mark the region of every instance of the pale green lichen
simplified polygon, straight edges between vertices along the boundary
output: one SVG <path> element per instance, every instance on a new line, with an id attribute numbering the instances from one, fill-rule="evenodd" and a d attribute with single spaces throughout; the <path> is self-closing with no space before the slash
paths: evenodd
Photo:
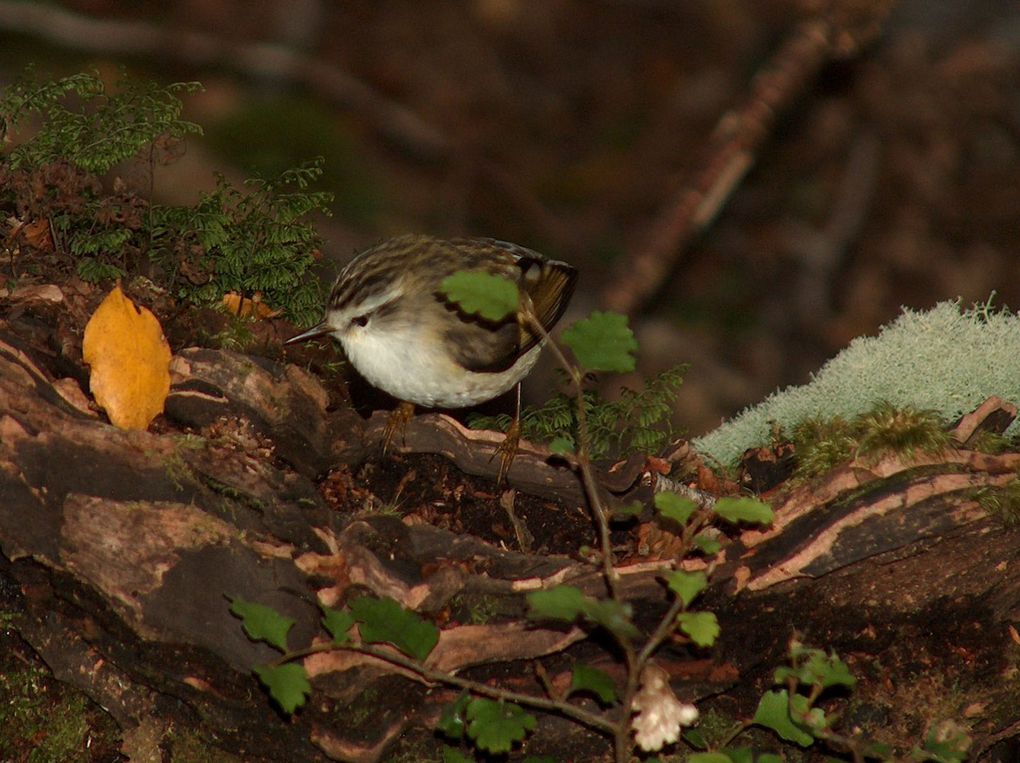
<path id="1" fill-rule="evenodd" d="M 839 417 L 849 420 L 883 402 L 894 406 L 936 411 L 947 423 L 969 411 L 994 394 L 1014 403 L 1020 401 L 1020 316 L 1005 309 L 994 309 L 989 302 L 965 310 L 959 300 L 942 302 L 926 312 L 905 309 L 895 321 L 883 327 L 877 337 L 860 337 L 827 363 L 804 385 L 778 390 L 761 403 L 747 409 L 713 431 L 691 442 L 698 451 L 725 466 L 734 463 L 746 449 L 768 443 L 775 424 L 787 432 L 806 420 Z M 1006 434 L 1017 432 L 1016 422 Z"/>

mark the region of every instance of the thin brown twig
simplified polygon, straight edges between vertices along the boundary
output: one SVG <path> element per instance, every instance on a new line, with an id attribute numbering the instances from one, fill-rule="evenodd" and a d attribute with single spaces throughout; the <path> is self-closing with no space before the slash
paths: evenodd
<path id="1" fill-rule="evenodd" d="M 779 116 L 795 102 L 827 61 L 853 52 L 878 33 L 895 0 L 878 0 L 862 7 L 835 0 L 826 13 L 800 23 L 764 68 L 753 79 L 750 92 L 742 105 L 721 117 L 708 141 L 706 158 L 681 189 L 665 202 L 642 247 L 631 252 L 619 265 L 616 278 L 610 279 L 601 296 L 601 303 L 609 309 L 628 314 L 637 312 L 662 285 L 677 263 L 686 246 L 710 224 L 753 165 L 758 151 L 772 132 Z"/>
<path id="2" fill-rule="evenodd" d="M 507 690 L 463 678 L 444 671 L 428 667 L 422 663 L 390 650 L 357 643 L 341 644 L 329 642 L 286 653 L 271 664 L 280 665 L 308 656 L 340 649 L 370 656 L 408 670 L 433 683 L 439 683 L 466 690 L 479 695 L 503 701 L 507 701 L 563 715 L 596 730 L 611 734 L 616 733 L 616 724 L 600 715 L 590 713 L 563 700 L 549 699 Z"/>
<path id="3" fill-rule="evenodd" d="M 577 462 L 593 519 L 597 528 L 599 535 L 603 574 L 610 597 L 619 600 L 617 587 L 618 577 L 612 562 L 612 550 L 607 515 L 596 479 L 590 457 L 586 412 L 583 399 L 582 374 L 575 364 L 571 363 L 535 314 L 529 300 L 523 304 L 522 314 L 529 327 L 539 335 L 568 375 L 574 388 L 578 418 L 578 439 Z"/>
<path id="4" fill-rule="evenodd" d="M 978 760 L 990 749 L 1000 742 L 1020 736 L 1020 719 L 1018 719 L 998 731 L 985 736 L 975 743 L 972 749 L 971 754 L 973 760 Z"/>

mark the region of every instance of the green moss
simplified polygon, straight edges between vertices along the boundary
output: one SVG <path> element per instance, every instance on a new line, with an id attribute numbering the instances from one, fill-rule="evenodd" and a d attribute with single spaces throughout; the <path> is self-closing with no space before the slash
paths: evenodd
<path id="1" fill-rule="evenodd" d="M 973 435 L 966 443 L 966 447 L 979 452 L 993 455 L 1000 454 L 1015 446 L 1010 439 L 998 433 L 985 430 L 980 430 Z"/>
<path id="2" fill-rule="evenodd" d="M 1007 526 L 1015 526 L 1020 524 L 1020 479 L 1015 479 L 1004 486 L 990 486 L 981 488 L 975 491 L 974 498 L 981 507 L 991 515 L 997 517 Z"/>
<path id="3" fill-rule="evenodd" d="M 898 408 L 883 400 L 869 411 L 861 414 L 855 421 L 855 428 L 859 433 L 857 455 L 866 459 L 877 460 L 888 453 L 906 455 L 918 451 L 928 455 L 936 455 L 948 448 L 951 442 L 951 437 L 938 413 L 932 410 L 919 410 L 909 405 Z"/>
<path id="4" fill-rule="evenodd" d="M 256 341 L 254 326 L 255 320 L 248 317 L 237 316 L 231 314 L 225 326 L 218 332 L 208 335 L 199 328 L 200 338 L 203 344 L 222 349 L 240 353 L 244 353 L 253 347 Z"/>
<path id="5" fill-rule="evenodd" d="M 25 760 L 31 763 L 70 763 L 89 760 L 86 744 L 91 729 L 88 714 L 87 700 L 80 693 L 53 687 L 45 672 L 32 668 L 0 674 L 0 760 Z"/>
<path id="6" fill-rule="evenodd" d="M 825 473 L 838 465 L 851 459 L 856 445 L 856 441 L 851 424 L 844 419 L 838 416 L 828 420 L 809 419 L 797 425 L 792 432 L 792 439 L 796 446 L 797 466 L 796 476 L 803 478 Z"/>
<path id="7" fill-rule="evenodd" d="M 508 614 L 498 597 L 472 594 L 462 594 L 453 598 L 450 602 L 451 609 L 456 613 L 456 617 L 476 625 L 482 625 L 491 622 L 502 614 Z"/>
<path id="8" fill-rule="evenodd" d="M 1005 310 L 996 310 L 985 304 L 964 310 L 958 301 L 940 303 L 927 312 L 907 310 L 894 322 L 884 327 L 877 337 L 859 337 L 818 372 L 809 384 L 779 391 L 708 434 L 693 441 L 694 448 L 724 465 L 732 464 L 747 449 L 767 442 L 773 422 L 789 432 L 808 420 L 851 419 L 885 402 L 894 410 L 934 411 L 944 423 L 969 412 L 993 394 L 1012 401 L 1020 401 L 1020 316 Z M 880 437 L 876 448 L 890 443 L 888 437 Z M 1015 422 L 1007 434 L 1020 430 L 1020 423 Z M 896 431 L 908 438 L 915 436 L 898 427 Z"/>
<path id="9" fill-rule="evenodd" d="M 812 418 L 798 424 L 790 435 L 796 447 L 797 465 L 795 477 L 805 478 L 824 473 L 854 457 L 873 462 L 888 454 L 896 454 L 906 458 L 917 452 L 933 455 L 942 452 L 951 445 L 951 436 L 940 416 L 935 411 L 917 410 L 910 406 L 897 408 L 886 402 L 881 402 L 849 421 L 837 416 L 827 420 Z"/>
<path id="10" fill-rule="evenodd" d="M 223 750 L 209 744 L 198 735 L 189 731 L 171 730 L 170 757 L 171 763 L 240 763 L 241 759 Z"/>

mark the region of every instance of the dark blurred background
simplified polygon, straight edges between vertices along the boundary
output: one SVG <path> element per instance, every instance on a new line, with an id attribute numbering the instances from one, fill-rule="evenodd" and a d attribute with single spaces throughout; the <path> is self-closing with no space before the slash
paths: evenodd
<path id="1" fill-rule="evenodd" d="M 344 262 L 358 248 L 404 231 L 501 237 L 575 263 L 583 273 L 569 320 L 599 306 L 621 258 L 640 247 L 655 216 L 703 159 L 711 130 L 726 111 L 742 103 L 752 79 L 801 20 L 816 10 L 817 0 L 460 0 L 399 1 L 73 0 L 49 3 L 0 0 L 0 85 L 32 63 L 48 75 L 95 69 L 112 83 L 121 71 L 158 81 L 201 80 L 205 92 L 186 97 L 186 117 L 204 126 L 204 137 L 189 139 L 185 155 L 156 176 L 154 195 L 165 202 L 189 203 L 212 186 L 214 169 L 237 181 L 254 172 L 271 174 L 319 155 L 326 157 L 324 187 L 336 193 L 335 215 L 321 223 L 329 258 Z M 755 166 L 709 228 L 685 252 L 661 289 L 633 317 L 645 376 L 681 362 L 692 365 L 678 402 L 677 423 L 693 436 L 780 386 L 801 382 L 856 335 L 874 332 L 905 305 L 921 309 L 948 298 L 982 302 L 995 290 L 998 303 L 1020 308 L 1020 6 L 1015 0 L 903 0 L 883 23 L 881 36 L 857 56 L 828 64 L 784 115 L 757 155 Z"/>

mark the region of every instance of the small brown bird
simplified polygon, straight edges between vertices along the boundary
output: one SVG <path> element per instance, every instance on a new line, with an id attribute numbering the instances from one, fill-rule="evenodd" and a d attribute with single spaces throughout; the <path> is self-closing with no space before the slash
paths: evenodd
<path id="1" fill-rule="evenodd" d="M 497 397 L 521 382 L 537 361 L 543 342 L 523 318 L 520 310 L 495 323 L 467 313 L 446 297 L 439 284 L 458 271 L 474 271 L 501 276 L 516 283 L 539 322 L 549 332 L 564 312 L 576 286 L 577 269 L 514 244 L 490 239 L 441 239 L 420 235 L 405 235 L 386 241 L 359 254 L 343 269 L 333 286 L 323 322 L 286 341 L 290 343 L 328 334 L 340 342 L 350 362 L 370 383 L 403 402 L 387 425 L 385 447 L 397 430 L 413 415 L 413 405 L 446 408 L 469 407 Z M 503 446 L 502 476 L 512 461 L 519 433 L 519 390 L 518 386 L 518 414 Z"/>

